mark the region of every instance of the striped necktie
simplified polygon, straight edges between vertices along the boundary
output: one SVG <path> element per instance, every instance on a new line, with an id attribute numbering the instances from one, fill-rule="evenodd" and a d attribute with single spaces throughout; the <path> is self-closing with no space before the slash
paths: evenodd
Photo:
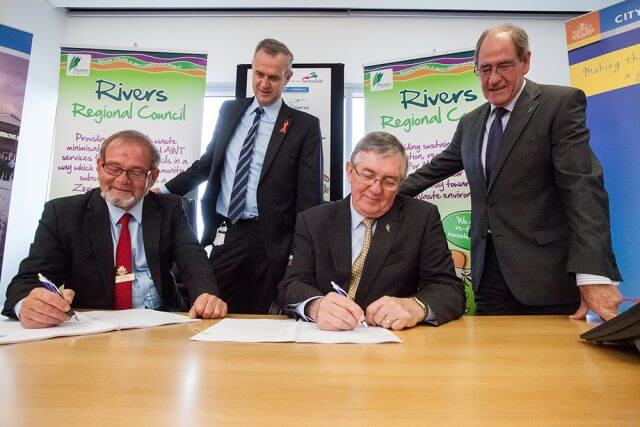
<path id="1" fill-rule="evenodd" d="M 360 253 L 353 264 L 350 282 L 349 281 L 348 295 L 350 299 L 354 300 L 359 284 L 362 275 L 366 257 L 371 243 L 372 235 L 372 226 L 374 222 L 374 218 L 365 218 L 362 222 L 365 227 L 365 232 L 363 246 Z"/>
<path id="2" fill-rule="evenodd" d="M 254 111 L 255 117 L 251 127 L 248 132 L 241 149 L 237 166 L 231 194 L 228 215 L 229 219 L 233 225 L 241 218 L 244 210 L 251 163 L 257 132 L 261 117 L 265 110 L 261 107 L 257 107 Z"/>

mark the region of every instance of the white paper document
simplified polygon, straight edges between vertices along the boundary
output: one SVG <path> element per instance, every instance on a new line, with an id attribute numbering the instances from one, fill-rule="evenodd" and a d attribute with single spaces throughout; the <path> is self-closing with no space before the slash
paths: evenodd
<path id="1" fill-rule="evenodd" d="M 392 331 L 379 327 L 359 327 L 351 331 L 324 331 L 319 329 L 315 323 L 294 320 L 256 319 L 234 319 L 226 318 L 191 338 L 196 341 L 225 342 L 289 342 L 312 343 L 344 343 L 371 344 L 389 342 L 402 342 Z"/>
<path id="2" fill-rule="evenodd" d="M 76 312 L 80 321 L 71 319 L 54 327 L 38 329 L 26 329 L 21 326 L 19 321 L 8 319 L 0 320 L 0 344 L 7 344 L 40 340 L 56 337 L 86 335 L 124 329 L 155 327 L 168 324 L 196 322 L 200 319 L 191 319 L 187 316 L 171 313 L 145 309 L 133 309 L 129 310 Z"/>

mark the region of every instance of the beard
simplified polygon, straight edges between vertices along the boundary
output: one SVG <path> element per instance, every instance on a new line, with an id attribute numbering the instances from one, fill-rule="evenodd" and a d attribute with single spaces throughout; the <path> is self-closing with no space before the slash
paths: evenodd
<path id="1" fill-rule="evenodd" d="M 128 196 L 130 197 L 120 198 L 113 195 L 111 189 L 101 190 L 101 195 L 106 201 L 114 206 L 127 211 L 134 207 L 143 197 Z"/>

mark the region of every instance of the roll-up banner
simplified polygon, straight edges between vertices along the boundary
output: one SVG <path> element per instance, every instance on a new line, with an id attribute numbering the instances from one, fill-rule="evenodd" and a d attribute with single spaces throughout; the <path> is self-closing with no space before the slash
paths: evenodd
<path id="1" fill-rule="evenodd" d="M 604 168 L 605 187 L 609 196 L 612 239 L 618 265 L 624 279 L 618 288 L 627 301 L 626 305 L 640 301 L 640 264 L 637 259 L 640 254 L 640 240 L 636 232 L 640 227 L 640 216 L 634 215 L 640 208 L 640 170 L 638 166 L 640 153 L 640 0 L 623 2 L 570 20 L 565 25 L 567 40 L 571 84 L 584 91 L 588 98 L 587 122 L 591 135 L 590 144 Z"/>
<path id="2" fill-rule="evenodd" d="M 484 102 L 479 81 L 473 72 L 474 62 L 474 50 L 466 50 L 433 55 L 422 58 L 382 62 L 364 66 L 365 128 L 367 132 L 380 130 L 394 134 L 404 145 L 409 157 L 409 172 L 418 168 L 448 146 L 453 136 L 458 122 L 462 116 Z M 475 310 L 471 280 L 470 247 L 470 190 L 463 171 L 430 188 L 417 197 L 438 206 L 447 240 L 451 250 L 457 274 L 463 279 L 467 296 L 467 314 L 473 314 Z"/>
<path id="3" fill-rule="evenodd" d="M 82 193 L 98 186 L 96 165 L 100 144 L 111 134 L 119 130 L 133 129 L 146 134 L 156 143 L 161 155 L 159 183 L 164 183 L 190 166 L 200 155 L 203 106 L 205 92 L 207 57 L 206 53 L 123 50 L 80 47 L 62 47 L 59 70 L 60 80 L 54 146 L 49 187 L 49 198 Z"/>
<path id="4" fill-rule="evenodd" d="M 14 174 L 16 163 L 23 107 L 32 43 L 32 34 L 0 24 L 0 269 L 2 265 Z"/>

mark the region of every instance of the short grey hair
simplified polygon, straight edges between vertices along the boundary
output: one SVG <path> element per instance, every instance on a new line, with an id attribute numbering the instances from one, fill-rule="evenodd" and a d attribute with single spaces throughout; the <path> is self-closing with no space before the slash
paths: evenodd
<path id="1" fill-rule="evenodd" d="M 119 140 L 125 142 L 138 144 L 146 147 L 149 152 L 151 159 L 151 168 L 158 168 L 160 161 L 160 154 L 158 149 L 148 136 L 136 130 L 124 130 L 115 133 L 106 138 L 100 148 L 100 159 L 105 162 L 105 155 L 107 147 L 115 140 Z"/>
<path id="2" fill-rule="evenodd" d="M 402 180 L 406 177 L 408 169 L 408 157 L 404 147 L 400 141 L 393 135 L 387 132 L 381 131 L 375 131 L 367 134 L 357 143 L 352 152 L 350 158 L 350 162 L 352 165 L 356 165 L 356 158 L 360 152 L 372 152 L 384 156 L 397 156 L 402 158 L 403 164 L 401 172 L 402 172 Z"/>
<path id="3" fill-rule="evenodd" d="M 478 55 L 482 43 L 487 36 L 493 33 L 508 33 L 514 43 L 518 59 L 522 59 L 529 51 L 529 41 L 528 36 L 525 30 L 511 23 L 507 23 L 491 28 L 485 30 L 481 35 L 476 44 L 474 59 L 475 64 L 478 65 Z"/>
<path id="4" fill-rule="evenodd" d="M 255 49 L 254 56 L 259 50 L 264 50 L 268 54 L 272 56 L 276 56 L 279 54 L 285 55 L 287 62 L 287 66 L 286 71 L 291 72 L 292 70 L 292 65 L 294 57 L 292 53 L 287 46 L 283 43 L 274 39 L 268 38 L 259 42 Z"/>

